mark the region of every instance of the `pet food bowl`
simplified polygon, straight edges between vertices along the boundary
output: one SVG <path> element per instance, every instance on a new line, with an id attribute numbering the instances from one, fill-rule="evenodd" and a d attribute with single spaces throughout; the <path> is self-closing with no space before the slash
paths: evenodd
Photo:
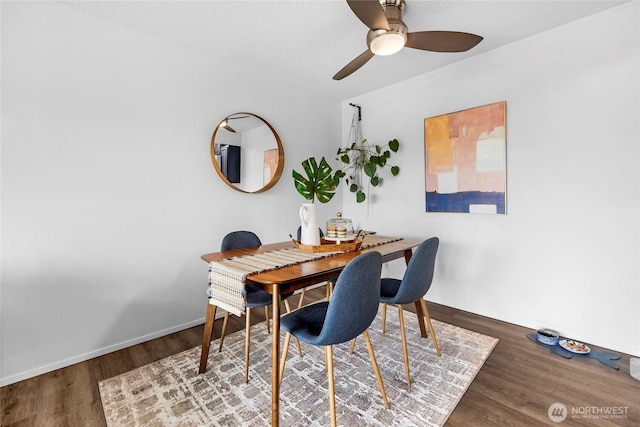
<path id="1" fill-rule="evenodd" d="M 554 345 L 558 344 L 559 338 L 559 334 L 553 330 L 547 329 L 538 329 L 537 332 L 537 337 L 538 341 L 548 345 Z"/>

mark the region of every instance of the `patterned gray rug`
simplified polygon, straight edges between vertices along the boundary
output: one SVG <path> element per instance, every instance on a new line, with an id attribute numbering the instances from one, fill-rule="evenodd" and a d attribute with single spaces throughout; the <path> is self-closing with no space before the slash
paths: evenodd
<path id="1" fill-rule="evenodd" d="M 337 423 L 342 426 L 442 426 L 445 422 L 497 343 L 498 339 L 433 320 L 434 327 L 442 355 L 437 357 L 430 337 L 421 339 L 415 314 L 405 312 L 412 384 L 410 389 L 406 386 L 397 310 L 389 307 L 386 334 L 381 334 L 380 312 L 370 328 L 370 335 L 391 408 L 386 411 L 379 392 L 363 338 L 359 338 L 353 355 L 349 355 L 349 342 L 334 347 Z M 207 372 L 201 375 L 197 373 L 201 347 L 194 348 L 99 383 L 103 407 L 108 426 L 269 426 L 271 421 L 271 336 L 267 334 L 265 324 L 253 326 L 249 385 L 244 383 L 244 330 L 227 336 L 221 353 L 217 353 L 217 339 L 212 343 Z M 280 418 L 282 426 L 325 426 L 330 424 L 326 374 L 323 349 L 303 344 L 304 357 L 300 358 L 292 340 L 282 385 Z"/>

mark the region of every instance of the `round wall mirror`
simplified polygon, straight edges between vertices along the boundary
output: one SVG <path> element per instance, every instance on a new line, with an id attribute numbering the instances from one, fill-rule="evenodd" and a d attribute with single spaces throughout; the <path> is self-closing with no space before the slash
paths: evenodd
<path id="1" fill-rule="evenodd" d="M 225 117 L 217 126 L 211 140 L 211 156 L 214 167 L 219 176 L 227 185 L 236 190 L 247 193 L 256 193 L 263 192 L 275 185 L 281 176 L 284 166 L 284 150 L 280 139 L 276 131 L 266 120 L 254 114 L 242 112 Z"/>

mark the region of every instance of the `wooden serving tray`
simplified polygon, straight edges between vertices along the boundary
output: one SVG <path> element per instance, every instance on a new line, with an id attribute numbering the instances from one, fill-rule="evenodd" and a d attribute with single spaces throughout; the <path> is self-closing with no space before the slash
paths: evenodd
<path id="1" fill-rule="evenodd" d="M 310 252 L 322 252 L 351 251 L 359 249 L 362 244 L 362 239 L 356 239 L 356 240 L 338 244 L 334 241 L 327 240 L 321 237 L 321 245 L 305 245 L 300 243 L 300 241 L 295 241 L 296 245 L 301 251 Z"/>

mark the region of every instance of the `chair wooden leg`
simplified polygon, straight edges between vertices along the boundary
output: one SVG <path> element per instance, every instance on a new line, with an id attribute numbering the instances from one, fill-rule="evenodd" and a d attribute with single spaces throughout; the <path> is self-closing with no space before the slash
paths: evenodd
<path id="1" fill-rule="evenodd" d="M 379 369 L 374 353 L 372 345 L 369 337 L 368 330 L 365 330 L 363 333 L 367 346 L 374 372 L 375 373 L 379 389 L 381 393 L 384 403 L 386 409 L 390 409 L 385 390 Z"/>
<path id="2" fill-rule="evenodd" d="M 398 304 L 399 316 L 399 320 L 401 332 L 402 343 L 404 359 L 405 368 L 405 372 L 408 386 L 411 387 L 410 375 L 409 366 L 408 349 L 406 335 L 402 305 Z"/>
<path id="3" fill-rule="evenodd" d="M 300 298 L 299 299 L 297 308 L 301 308 L 303 305 L 303 301 L 305 296 L 306 290 L 306 288 L 303 288 L 300 294 Z"/>
<path id="4" fill-rule="evenodd" d="M 281 385 L 282 382 L 284 369 L 285 367 L 287 355 L 290 343 L 290 340 L 292 335 L 288 332 L 285 337 L 285 339 L 280 362 L 279 377 L 279 381 Z"/>
<path id="5" fill-rule="evenodd" d="M 387 308 L 387 304 L 385 303 L 383 304 L 382 315 L 382 327 L 381 325 L 382 334 L 385 334 L 386 330 L 386 322 Z"/>
<path id="6" fill-rule="evenodd" d="M 326 285 L 326 299 L 329 300 L 330 300 L 333 290 L 334 282 L 330 281 L 328 281 Z"/>
<path id="7" fill-rule="evenodd" d="M 250 325 L 251 309 L 247 306 L 245 316 L 246 316 L 245 339 L 245 383 L 248 383 L 249 378 L 248 375 L 249 365 L 250 343 Z"/>
<path id="8" fill-rule="evenodd" d="M 332 346 L 324 346 L 325 353 L 325 357 L 326 365 L 328 376 L 329 397 L 331 420 L 331 427 L 337 427 L 336 418 L 335 391 L 334 374 L 333 359 L 333 355 Z"/>
<path id="9" fill-rule="evenodd" d="M 325 371 L 329 372 L 328 371 L 328 364 L 327 353 L 325 350 L 324 355 L 325 367 Z"/>
<path id="10" fill-rule="evenodd" d="M 229 312 L 225 312 L 225 316 L 224 316 L 222 328 L 219 343 L 219 352 L 221 352 L 223 345 L 223 343 L 226 332 L 227 325 L 229 317 Z"/>
<path id="11" fill-rule="evenodd" d="M 298 338 L 296 338 L 296 343 L 298 351 L 299 356 L 302 357 L 303 357 L 303 355 L 300 342 Z M 290 305 L 287 299 L 284 302 L 287 313 L 290 313 L 291 311 Z"/>
<path id="12" fill-rule="evenodd" d="M 431 336 L 437 356 L 441 357 L 441 353 L 432 324 L 427 308 L 426 303 L 424 299 L 421 299 L 421 303 L 423 310 L 424 315 L 429 329 L 429 332 Z"/>
<path id="13" fill-rule="evenodd" d="M 353 339 L 350 346 L 349 354 L 352 355 L 354 351 L 356 343 L 357 338 L 358 337 L 354 338 Z"/>
<path id="14" fill-rule="evenodd" d="M 265 314 L 265 320 L 268 334 L 272 333 L 271 332 L 270 327 L 269 317 L 269 313 L 268 306 L 264 306 Z"/>
<path id="15" fill-rule="evenodd" d="M 207 305 L 206 318 L 203 335 L 203 340 L 201 352 L 201 357 L 199 367 L 199 373 L 204 373 L 206 370 L 211 338 L 212 338 L 214 322 L 215 320 L 216 306 L 208 303 Z"/>

